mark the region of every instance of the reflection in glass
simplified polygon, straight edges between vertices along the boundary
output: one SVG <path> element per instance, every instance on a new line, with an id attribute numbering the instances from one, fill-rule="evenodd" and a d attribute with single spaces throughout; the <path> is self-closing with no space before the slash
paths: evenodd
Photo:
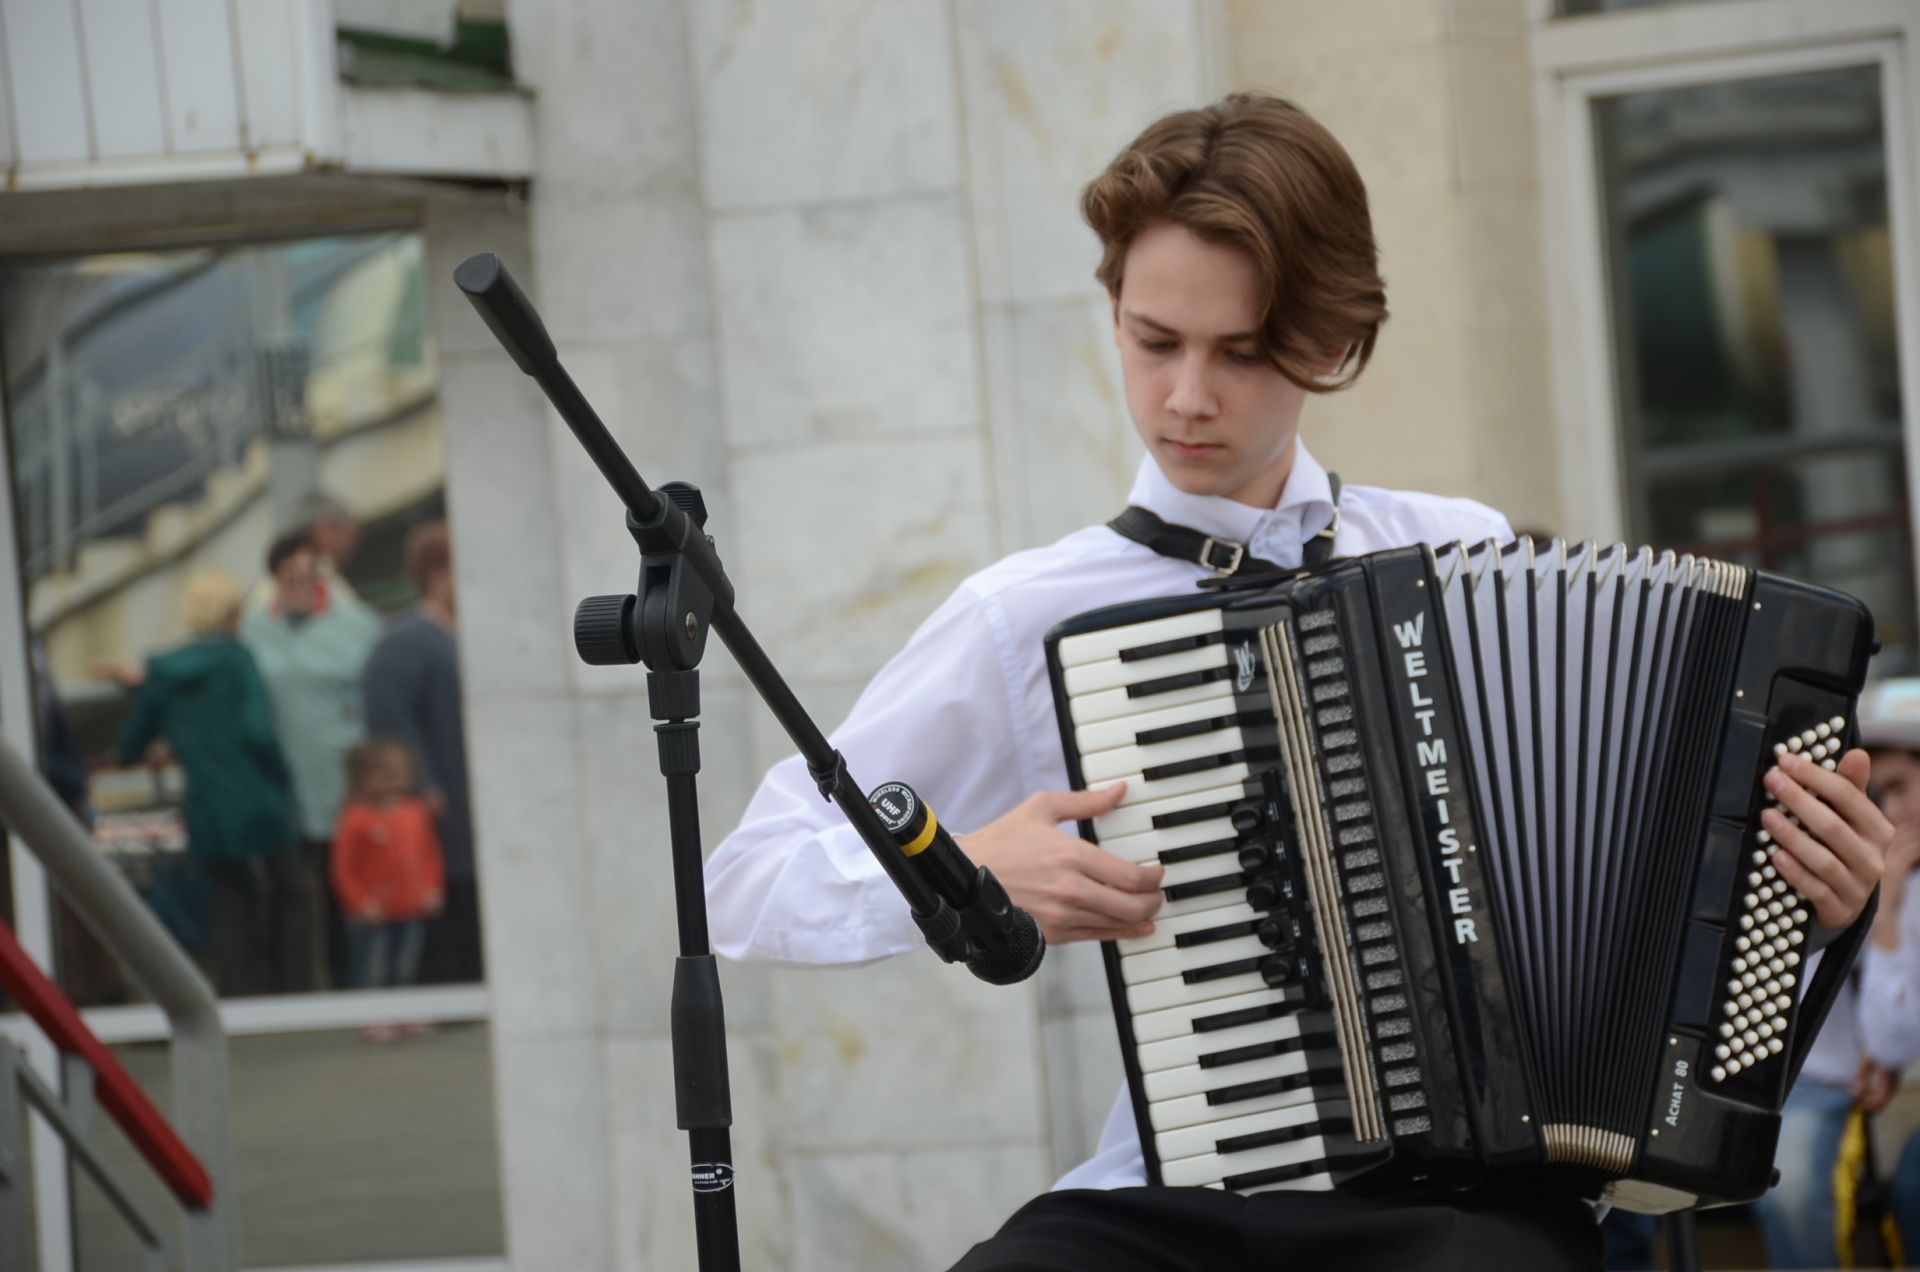
<path id="1" fill-rule="evenodd" d="M 295 707 L 330 693 L 321 714 L 360 719 L 360 669 L 388 617 L 417 596 L 402 559 L 407 532 L 444 514 L 444 459 L 420 236 L 391 232 L 222 248 L 110 254 L 0 266 L 0 357 L 47 774 L 183 946 L 199 957 L 224 995 L 344 987 L 347 925 L 327 882 L 327 853 L 344 760 L 354 727 L 317 757 Z M 128 1000 L 133 987 L 56 900 L 56 968 L 65 989 L 85 1006 Z M 279 624 L 311 645 L 317 630 L 348 612 L 360 615 L 340 672 L 325 686 L 310 685 L 308 654 L 282 659 L 256 629 Z M 270 543 L 292 527 L 313 527 L 316 600 L 295 605 L 264 569 Z M 291 843 L 283 844 L 263 781 L 288 786 Z M 208 589 L 231 591 L 235 614 L 206 614 Z"/>
<path id="2" fill-rule="evenodd" d="M 1614 285 L 1624 465 L 1632 538 L 1789 573 L 1851 592 L 1871 606 L 1886 650 L 1875 669 L 1886 674 L 1914 664 L 1914 604 L 1879 70 L 1860 67 L 1623 96 L 1601 103 L 1598 114 Z"/>

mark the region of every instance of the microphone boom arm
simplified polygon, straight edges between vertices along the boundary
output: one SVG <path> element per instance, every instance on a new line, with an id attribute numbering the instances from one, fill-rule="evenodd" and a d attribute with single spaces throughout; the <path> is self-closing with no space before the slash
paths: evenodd
<path id="1" fill-rule="evenodd" d="M 456 283 L 521 370 L 534 379 L 627 508 L 627 527 L 643 551 L 642 589 L 636 605 L 620 605 L 635 598 L 590 598 L 576 616 L 576 641 L 588 662 L 645 662 L 654 672 L 697 667 L 708 629 L 714 630 L 797 748 L 823 797 L 837 805 L 906 899 L 916 922 L 942 961 L 966 963 L 981 978 L 1004 984 L 1031 974 L 1045 949 L 1035 929 L 1031 960 L 1010 975 L 1007 951 L 989 948 L 990 938 L 1009 921 L 1021 930 L 1010 945 L 1024 950 L 1031 917 L 1011 906 L 1003 889 L 985 868 L 979 869 L 971 897 L 947 897 L 909 858 L 850 776 L 844 757 L 829 743 L 734 608 L 734 591 L 704 526 L 704 506 L 694 488 L 676 484 L 655 491 L 646 484 L 564 368 L 537 312 L 496 255 L 484 252 L 468 259 L 455 270 Z M 645 608 L 671 606 L 648 623 Z"/>

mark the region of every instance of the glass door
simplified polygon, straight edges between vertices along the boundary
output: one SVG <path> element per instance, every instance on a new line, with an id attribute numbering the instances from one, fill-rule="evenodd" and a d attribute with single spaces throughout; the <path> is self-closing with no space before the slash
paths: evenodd
<path id="1" fill-rule="evenodd" d="M 1913 571 L 1882 67 L 1866 64 L 1603 96 L 1594 105 L 1614 346 L 1623 493 L 1630 539 L 1778 571 L 1849 591 L 1871 607 L 1883 645 L 1880 674 L 1912 668 L 1915 655 Z"/>

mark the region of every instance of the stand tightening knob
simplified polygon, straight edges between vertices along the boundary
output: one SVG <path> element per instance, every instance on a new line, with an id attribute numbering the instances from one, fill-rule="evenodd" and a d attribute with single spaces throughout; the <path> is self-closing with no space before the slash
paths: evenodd
<path id="1" fill-rule="evenodd" d="M 574 622 L 574 641 L 578 655 L 586 664 L 602 666 L 630 665 L 639 662 L 639 651 L 633 644 L 633 612 L 638 600 L 633 594 L 590 596 L 577 605 Z"/>

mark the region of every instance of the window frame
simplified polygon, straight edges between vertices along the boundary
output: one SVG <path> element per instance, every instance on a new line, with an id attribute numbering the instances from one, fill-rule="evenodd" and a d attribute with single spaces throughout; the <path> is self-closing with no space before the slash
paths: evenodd
<path id="1" fill-rule="evenodd" d="M 181 215 L 185 228 L 158 224 L 120 233 L 89 227 L 76 234 L 34 235 L 26 249 L 0 253 L 0 266 L 117 252 L 246 247 L 352 234 L 395 231 L 416 234 L 431 254 L 434 230 L 419 203 L 398 206 L 390 197 L 361 206 L 298 214 L 279 223 L 258 214 L 226 222 Z M 350 1030 L 380 1023 L 491 1023 L 490 991 L 485 981 L 471 985 L 438 985 L 376 990 L 329 990 L 300 994 L 218 999 L 221 1021 L 230 1038 L 277 1033 Z M 14 486 L 16 440 L 0 392 L 0 738 L 38 765 L 39 750 L 33 711 L 7 711 L 7 703 L 31 703 L 33 688 L 18 499 Z M 75 1267 L 68 1157 L 64 1144 L 45 1120 L 35 1117 L 30 1132 L 39 1259 L 48 1272 Z M 54 974 L 54 941 L 51 884 L 39 862 L 14 835 L 0 837 L 11 875 L 15 933 L 23 948 L 43 968 Z M 142 1005 L 80 1008 L 87 1026 L 107 1045 L 160 1041 L 168 1037 L 168 1021 L 158 1006 Z M 23 1012 L 0 1012 L 0 1034 L 21 1048 L 36 1073 L 57 1086 L 61 1079 L 59 1053 Z M 428 322 L 435 325 L 437 312 L 429 306 Z M 483 1258 L 475 1267 L 496 1266 Z"/>
<path id="2" fill-rule="evenodd" d="M 1629 467 L 1620 397 L 1621 383 L 1596 113 L 1600 100 L 1623 94 L 1870 65 L 1879 68 L 1888 180 L 1888 216 L 1894 247 L 1894 299 L 1907 488 L 1920 491 L 1920 254 L 1905 245 L 1918 240 L 1915 174 L 1920 171 L 1914 89 L 1920 77 L 1920 8 L 1899 0 L 1746 0 L 1563 18 L 1553 16 L 1554 0 L 1531 0 L 1530 61 L 1533 68 L 1556 438 L 1563 521 L 1583 537 L 1619 541 L 1629 525 Z M 1909 540 L 1920 561 L 1920 519 L 1909 518 Z"/>

